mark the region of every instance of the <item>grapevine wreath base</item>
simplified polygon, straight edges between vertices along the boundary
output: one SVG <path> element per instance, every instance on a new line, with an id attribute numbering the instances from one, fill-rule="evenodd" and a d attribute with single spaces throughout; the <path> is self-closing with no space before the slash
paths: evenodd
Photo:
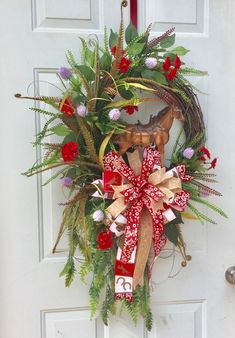
<path id="1" fill-rule="evenodd" d="M 174 28 L 153 39 L 149 39 L 150 25 L 143 34 L 139 35 L 132 23 L 124 30 L 122 9 L 128 4 L 123 0 L 121 8 L 121 22 L 119 32 L 104 32 L 104 43 L 101 47 L 97 39 L 84 40 L 80 38 L 82 45 L 81 60 L 78 64 L 71 52 L 67 53 L 69 68 L 61 67 L 58 74 L 64 89 L 62 97 L 34 97 L 36 105 L 31 109 L 45 117 L 47 121 L 42 129 L 36 136 L 34 145 L 45 149 L 44 156 L 25 173 L 26 177 L 39 174 L 46 170 L 57 169 L 49 181 L 60 178 L 61 184 L 68 189 L 68 199 L 64 206 L 63 218 L 58 236 L 53 251 L 54 253 L 62 235 L 66 230 L 69 240 L 69 249 L 68 260 L 61 274 L 65 279 L 66 286 L 70 285 L 78 272 L 82 282 L 90 272 L 93 276 L 89 291 L 91 317 L 99 307 L 103 321 L 107 326 L 109 313 L 115 314 L 116 300 L 120 301 L 136 323 L 139 314 L 144 318 L 147 329 L 151 331 L 152 317 L 150 305 L 150 292 L 152 268 L 155 260 L 168 240 L 172 242 L 181 253 L 183 258 L 182 265 L 186 266 L 191 257 L 186 254 L 186 247 L 180 226 L 187 218 L 214 223 L 212 219 L 198 210 L 197 204 L 202 204 L 226 217 L 221 209 L 208 201 L 208 195 L 221 195 L 217 191 L 209 187 L 207 183 L 213 183 L 215 174 L 210 171 L 215 168 L 217 159 L 211 159 L 211 154 L 205 146 L 205 130 L 202 112 L 193 85 L 188 81 L 188 76 L 203 76 L 208 73 L 186 66 L 181 58 L 190 51 L 181 46 L 173 47 L 175 40 Z M 150 101 L 162 101 L 167 106 L 155 116 L 151 116 L 147 125 L 140 123 L 129 125 L 121 118 L 128 114 L 135 114 L 141 104 Z M 169 132 L 175 118 L 182 122 L 182 129 L 173 148 L 170 163 L 166 169 L 164 158 L 164 145 L 169 141 Z M 50 142 L 50 135 L 61 136 L 61 143 Z M 76 258 L 78 249 L 84 258 L 83 262 L 78 264 Z M 152 97 L 146 97 L 145 93 L 153 93 Z M 104 288 L 104 299 L 100 293 Z M 42 108 L 39 103 L 47 105 Z M 16 97 L 23 98 L 19 93 Z"/>

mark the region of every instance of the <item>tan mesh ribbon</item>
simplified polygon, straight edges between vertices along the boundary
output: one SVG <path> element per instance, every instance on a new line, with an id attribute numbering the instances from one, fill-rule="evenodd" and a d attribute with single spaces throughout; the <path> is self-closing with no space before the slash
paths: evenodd
<path id="1" fill-rule="evenodd" d="M 137 252 L 136 261 L 133 279 L 133 286 L 135 287 L 138 285 L 144 285 L 144 272 L 147 262 L 151 246 L 153 234 L 153 228 L 152 219 L 150 214 L 146 207 L 144 208 L 141 214 L 140 223 L 139 238 L 139 242 L 137 248 Z"/>

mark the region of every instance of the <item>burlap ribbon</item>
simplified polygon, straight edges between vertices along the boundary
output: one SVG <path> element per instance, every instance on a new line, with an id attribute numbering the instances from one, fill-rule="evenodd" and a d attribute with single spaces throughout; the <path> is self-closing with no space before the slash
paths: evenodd
<path id="1" fill-rule="evenodd" d="M 133 285 L 143 285 L 143 277 L 144 271 L 148 258 L 151 245 L 153 239 L 155 257 L 157 256 L 162 248 L 165 244 L 167 238 L 163 235 L 164 223 L 168 221 L 168 212 L 164 213 L 165 205 L 174 206 L 179 210 L 185 207 L 189 198 L 189 194 L 182 190 L 182 180 L 188 180 L 192 178 L 185 175 L 185 166 L 180 166 L 168 171 L 164 168 L 160 168 L 160 157 L 159 152 L 148 147 L 146 151 L 145 159 L 141 162 L 137 151 L 128 156 L 130 167 L 113 152 L 106 155 L 104 163 L 109 170 L 117 170 L 124 178 L 125 182 L 119 186 L 112 186 L 114 190 L 113 198 L 116 200 L 106 209 L 114 219 L 124 212 L 127 213 L 127 223 L 124 238 L 124 243 L 120 260 L 124 263 L 128 262 L 134 249 L 137 247 L 137 253 L 133 281 Z M 158 165 L 158 170 L 153 172 L 155 165 Z"/>

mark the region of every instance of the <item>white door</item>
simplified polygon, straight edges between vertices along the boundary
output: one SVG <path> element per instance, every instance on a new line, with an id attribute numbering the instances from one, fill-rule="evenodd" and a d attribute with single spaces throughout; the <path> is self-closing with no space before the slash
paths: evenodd
<path id="1" fill-rule="evenodd" d="M 188 246 L 188 252 L 194 257 L 187 267 L 178 273 L 179 261 L 177 255 L 173 266 L 172 256 L 166 259 L 160 258 L 156 263 L 153 277 L 155 284 L 152 296 L 155 324 L 152 333 L 145 332 L 142 320 L 135 328 L 127 316 L 111 318 L 109 328 L 105 328 L 99 318 L 89 321 L 87 286 L 80 283 L 78 278 L 69 289 L 64 288 L 64 280 L 58 277 L 65 260 L 66 241 L 61 243 L 58 254 L 50 255 L 59 225 L 61 211 L 56 204 L 61 201 L 60 187 L 55 184 L 42 188 L 40 179 L 27 179 L 19 174 L 36 160 L 30 144 L 35 133 L 35 119 L 33 113 L 26 109 L 31 105 L 26 101 L 18 101 L 12 96 L 17 92 L 25 93 L 27 85 L 34 81 L 29 90 L 30 94 L 54 95 L 57 90 L 53 85 L 58 85 L 55 73 L 57 68 L 65 64 L 65 50 L 72 50 L 79 58 L 79 41 L 76 35 L 96 34 L 101 37 L 104 26 L 118 28 L 120 2 L 116 0 L 31 0 L 11 1 L 1 0 L 1 59 L 0 68 L 1 90 L 1 149 L 1 215 L 0 258 L 1 266 L 0 289 L 0 338 L 7 338 L 145 338 L 233 338 L 235 329 L 235 287 L 224 280 L 224 272 L 230 266 L 235 264 L 234 242 L 235 234 L 233 210 L 233 200 L 235 160 L 234 154 L 233 131 L 235 125 L 233 88 L 235 84 L 234 55 L 235 4 L 233 0 L 170 0 L 139 0 L 139 30 L 143 29 L 151 22 L 155 22 L 152 32 L 156 34 L 176 25 L 178 45 L 183 45 L 192 51 L 187 58 L 187 64 L 209 71 L 210 77 L 197 80 L 196 86 L 210 95 L 200 97 L 207 120 L 209 149 L 220 158 L 218 168 L 219 189 L 223 192 L 224 198 L 218 201 L 230 216 L 228 221 L 218 218 L 218 226 L 188 222 L 183 228 Z M 36 128 L 40 128 L 40 121 L 36 118 Z M 162 258 L 172 253 L 163 251 Z M 126 9 L 126 23 L 130 20 Z"/>

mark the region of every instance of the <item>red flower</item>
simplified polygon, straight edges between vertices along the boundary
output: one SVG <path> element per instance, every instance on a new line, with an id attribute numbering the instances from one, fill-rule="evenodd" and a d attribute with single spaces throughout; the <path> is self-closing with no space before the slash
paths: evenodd
<path id="1" fill-rule="evenodd" d="M 125 106 L 124 109 L 125 111 L 126 109 L 126 112 L 130 115 L 131 115 L 136 111 L 138 111 L 138 106 L 136 106 L 132 105 L 132 107 L 130 104 L 129 106 Z"/>
<path id="2" fill-rule="evenodd" d="M 203 161 L 204 163 L 206 161 L 206 157 L 204 155 L 200 155 L 202 156 L 199 156 L 199 160 Z"/>
<path id="3" fill-rule="evenodd" d="M 215 169 L 217 164 L 217 158 L 214 158 L 211 163 L 211 165 L 208 170 L 211 169 Z"/>
<path id="4" fill-rule="evenodd" d="M 113 244 L 112 237 L 112 232 L 110 231 L 104 231 L 100 233 L 99 233 L 97 238 L 98 242 L 98 249 L 102 250 L 106 250 L 111 248 Z"/>
<path id="5" fill-rule="evenodd" d="M 112 55 L 116 57 L 117 50 L 117 46 L 116 45 L 111 48 L 111 53 L 114 54 Z M 125 54 L 125 50 L 120 49 L 120 51 L 119 49 L 120 55 L 124 55 Z"/>
<path id="6" fill-rule="evenodd" d="M 131 60 L 127 59 L 129 58 L 123 57 L 120 60 L 119 65 L 118 63 L 118 68 L 121 73 L 126 73 L 129 69 L 131 64 Z"/>
<path id="7" fill-rule="evenodd" d="M 64 162 L 68 162 L 72 161 L 77 157 L 78 153 L 78 144 L 76 142 L 70 141 L 63 145 L 61 149 L 61 154 L 63 158 Z"/>
<path id="8" fill-rule="evenodd" d="M 170 81 L 171 81 L 175 78 L 177 73 L 177 69 L 176 68 L 172 68 L 168 74 L 165 74 L 165 77 Z"/>
<path id="9" fill-rule="evenodd" d="M 65 101 L 61 100 L 60 99 L 59 107 L 60 111 L 69 117 L 72 117 L 74 114 L 75 109 L 74 108 L 70 103 L 68 99 L 63 100 Z"/>
<path id="10" fill-rule="evenodd" d="M 176 68 L 177 70 L 180 69 L 181 65 L 181 60 L 177 54 L 176 57 L 174 61 L 175 70 Z"/>
<path id="11" fill-rule="evenodd" d="M 204 147 L 202 147 L 198 150 L 202 153 L 205 154 L 208 158 L 209 160 L 211 157 L 211 155 L 208 149 Z"/>
<path id="12" fill-rule="evenodd" d="M 164 71 L 167 72 L 168 72 L 171 66 L 171 58 L 169 55 L 163 63 L 162 66 Z"/>

